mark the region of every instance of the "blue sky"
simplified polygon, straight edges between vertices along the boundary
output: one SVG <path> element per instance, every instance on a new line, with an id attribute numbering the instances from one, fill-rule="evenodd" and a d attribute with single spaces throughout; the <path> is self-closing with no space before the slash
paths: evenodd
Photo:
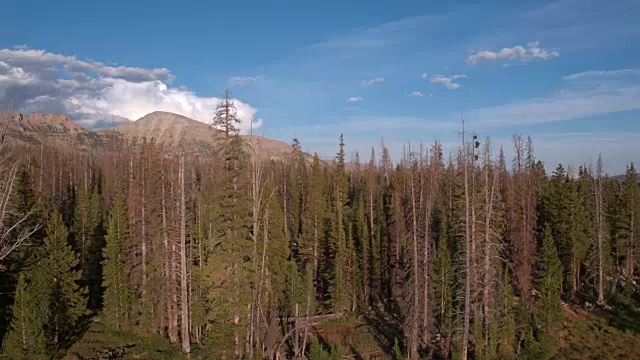
<path id="1" fill-rule="evenodd" d="M 532 135 L 537 155 L 552 169 L 558 162 L 579 164 L 592 162 L 602 151 L 608 172 L 620 173 L 628 161 L 640 161 L 640 34 L 640 2 L 634 0 L 522 2 L 443 2 L 438 6 L 428 2 L 334 1 L 317 2 L 287 1 L 221 3 L 209 1 L 157 1 L 61 2 L 8 0 L 0 31 L 0 106 L 11 103 L 20 111 L 62 112 L 88 126 L 99 126 L 109 121 L 134 120 L 152 110 L 176 111 L 205 122 L 227 84 L 238 103 L 246 132 L 251 120 L 266 136 L 287 141 L 297 135 L 305 148 L 327 157 L 334 155 L 339 133 L 344 132 L 348 149 L 368 156 L 370 147 L 383 139 L 397 157 L 405 144 L 441 140 L 448 150 L 456 146 L 460 115 L 463 111 L 471 129 L 509 150 L 512 133 Z"/>

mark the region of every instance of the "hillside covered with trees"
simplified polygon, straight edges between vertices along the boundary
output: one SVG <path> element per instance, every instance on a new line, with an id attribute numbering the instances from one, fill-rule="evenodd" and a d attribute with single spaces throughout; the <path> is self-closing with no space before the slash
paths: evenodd
<path id="1" fill-rule="evenodd" d="M 3 356 L 9 359 L 32 359 L 68 356 L 99 327 L 104 335 L 122 340 L 102 358 L 125 358 L 129 348 L 147 341 L 149 349 L 166 349 L 165 359 L 191 353 L 191 358 L 260 359 L 329 359 L 359 352 L 332 342 L 325 324 L 361 323 L 378 330 L 373 340 L 381 349 L 379 353 L 351 355 L 360 358 L 501 359 L 567 357 L 562 342 L 578 328 L 563 325 L 568 313 L 610 319 L 602 327 L 583 330 L 596 335 L 600 328 L 622 330 L 618 339 L 633 348 L 638 324 L 633 322 L 640 294 L 636 285 L 640 256 L 640 188 L 635 167 L 629 163 L 625 179 L 610 178 L 604 174 L 602 157 L 596 164 L 558 165 L 550 174 L 536 157 L 530 137 L 513 136 L 513 158 L 462 127 L 458 149 L 446 155 L 440 144 L 408 144 L 401 159 L 395 163 L 383 143 L 368 154 L 345 155 L 345 138 L 336 139 L 336 158 L 330 163 L 304 153 L 298 140 L 292 140 L 293 152 L 280 160 L 251 155 L 239 134 L 233 102 L 228 97 L 219 105 L 213 125 L 225 132 L 221 151 L 208 157 L 144 138 L 98 151 L 53 143 L 11 144 L 4 136 L 0 156 L 0 332 Z M 160 358 L 159 353 L 147 352 L 146 358 Z"/>

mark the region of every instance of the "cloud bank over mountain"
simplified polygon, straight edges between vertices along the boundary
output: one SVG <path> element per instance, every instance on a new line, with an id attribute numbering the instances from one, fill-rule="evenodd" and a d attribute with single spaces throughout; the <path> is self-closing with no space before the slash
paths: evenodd
<path id="1" fill-rule="evenodd" d="M 131 120 L 135 120 L 153 111 L 165 111 L 177 113 L 210 124 L 220 99 L 215 97 L 202 97 L 187 88 L 171 86 L 173 77 L 167 68 L 154 69 L 120 66 L 110 66 L 100 62 L 79 60 L 75 57 L 20 47 L 12 49 L 0 49 L 0 106 L 22 112 L 62 113 L 87 128 L 100 128 Z M 243 133 L 248 133 L 257 109 L 237 99 L 235 102 L 241 122 L 240 128 Z M 262 126 L 262 119 L 256 119 L 253 124 L 254 129 Z"/>

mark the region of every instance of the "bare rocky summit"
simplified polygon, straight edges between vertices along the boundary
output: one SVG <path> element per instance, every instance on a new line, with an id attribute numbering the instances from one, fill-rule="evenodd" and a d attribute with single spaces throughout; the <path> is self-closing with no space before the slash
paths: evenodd
<path id="1" fill-rule="evenodd" d="M 0 130 L 4 128 L 10 143 L 37 145 L 44 143 L 63 144 L 83 149 L 91 149 L 95 151 L 112 150 L 122 141 L 135 142 L 154 140 L 159 144 L 170 150 L 175 150 L 179 149 L 205 156 L 211 155 L 219 151 L 224 140 L 224 133 L 220 130 L 206 124 L 184 116 L 168 112 L 155 111 L 135 121 L 121 124 L 115 127 L 94 131 L 83 128 L 67 117 L 57 114 L 44 114 L 34 113 L 27 115 L 14 112 L 2 111 L 0 115 Z M 283 159 L 293 154 L 293 148 L 285 142 L 254 135 L 243 135 L 248 150 L 252 155 L 275 160 Z"/>

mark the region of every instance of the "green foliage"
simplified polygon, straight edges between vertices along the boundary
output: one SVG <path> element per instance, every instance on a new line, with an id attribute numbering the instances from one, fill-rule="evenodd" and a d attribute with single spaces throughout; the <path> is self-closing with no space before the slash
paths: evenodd
<path id="1" fill-rule="evenodd" d="M 56 352 L 66 346 L 82 325 L 83 317 L 88 314 L 87 307 L 86 288 L 80 287 L 81 272 L 78 268 L 79 262 L 78 256 L 68 242 L 68 229 L 63 225 L 61 214 L 55 211 L 51 214 L 47 229 L 47 235 L 42 246 L 38 252 L 38 258 L 30 275 L 34 294 L 34 301 L 39 304 L 35 315 L 44 322 L 44 329 L 48 344 L 52 351 Z"/>
<path id="2" fill-rule="evenodd" d="M 403 354 L 400 344 L 397 338 L 394 339 L 394 344 L 392 350 L 392 352 L 394 360 L 402 360 L 407 358 L 403 355 Z"/>
<path id="3" fill-rule="evenodd" d="M 102 286 L 104 287 L 103 318 L 110 328 L 117 331 L 128 331 L 131 327 L 134 292 L 128 269 L 129 248 L 128 225 L 125 205 L 121 193 L 117 193 L 112 206 L 108 222 L 106 244 L 103 250 L 103 277 Z"/>
<path id="4" fill-rule="evenodd" d="M 203 264 L 201 282 L 207 287 L 202 289 L 203 293 L 202 297 L 206 302 L 207 318 L 222 322 L 231 321 L 237 324 L 237 328 L 246 326 L 252 301 L 252 284 L 254 280 L 255 259 L 254 246 L 250 233 L 251 222 L 251 214 L 248 153 L 244 150 L 244 140 L 237 134 L 229 137 L 225 143 L 223 168 L 213 189 L 214 208 L 212 214 L 212 234 L 207 247 L 208 253 Z"/>
<path id="5" fill-rule="evenodd" d="M 499 307 L 495 317 L 495 325 L 491 338 L 496 343 L 498 359 L 509 359 L 514 357 L 517 351 L 516 340 L 517 329 L 514 299 L 515 297 L 514 293 L 507 270 L 505 268 L 503 279 L 501 286 Z"/>
<path id="6" fill-rule="evenodd" d="M 83 188 L 77 194 L 76 199 L 73 226 L 73 233 L 75 241 L 75 248 L 78 253 L 82 272 L 82 285 L 88 287 L 92 306 L 95 307 L 100 297 L 101 267 L 100 269 L 102 243 L 98 238 L 97 229 L 102 221 L 102 217 L 100 203 L 100 194 L 95 190 L 91 192 Z"/>
<path id="7" fill-rule="evenodd" d="M 540 299 L 537 303 L 536 310 L 536 318 L 538 327 L 541 332 L 547 336 L 551 336 L 561 321 L 562 317 L 562 303 L 560 298 L 563 278 L 562 273 L 562 266 L 560 262 L 554 240 L 548 225 L 543 230 L 540 268 L 537 283 L 540 294 Z"/>
<path id="8" fill-rule="evenodd" d="M 45 358 L 46 354 L 46 342 L 43 331 L 43 320 L 37 316 L 38 304 L 34 301 L 34 297 L 24 274 L 20 274 L 17 285 L 13 308 L 13 319 L 11 323 L 11 329 L 6 338 L 5 349 L 5 353 L 10 359 L 21 360 L 25 360 Z"/>
<path id="9" fill-rule="evenodd" d="M 330 231 L 328 239 L 328 252 L 330 256 L 330 263 L 325 267 L 325 271 L 329 271 L 329 285 L 330 301 L 332 309 L 337 312 L 345 311 L 350 309 L 351 294 L 347 286 L 352 278 L 352 269 L 349 265 L 350 253 L 349 240 L 347 236 L 345 220 L 348 209 L 347 205 L 348 199 L 348 178 L 345 169 L 345 158 L 343 137 L 341 134 L 340 138 L 339 151 L 334 162 L 333 177 L 331 182 L 332 186 L 331 212 L 330 223 Z"/>
<path id="10" fill-rule="evenodd" d="M 340 353 L 336 346 L 332 345 L 330 349 L 326 349 L 321 343 L 317 337 L 314 337 L 310 345 L 309 349 L 309 353 L 308 360 L 336 360 L 340 358 Z"/>

